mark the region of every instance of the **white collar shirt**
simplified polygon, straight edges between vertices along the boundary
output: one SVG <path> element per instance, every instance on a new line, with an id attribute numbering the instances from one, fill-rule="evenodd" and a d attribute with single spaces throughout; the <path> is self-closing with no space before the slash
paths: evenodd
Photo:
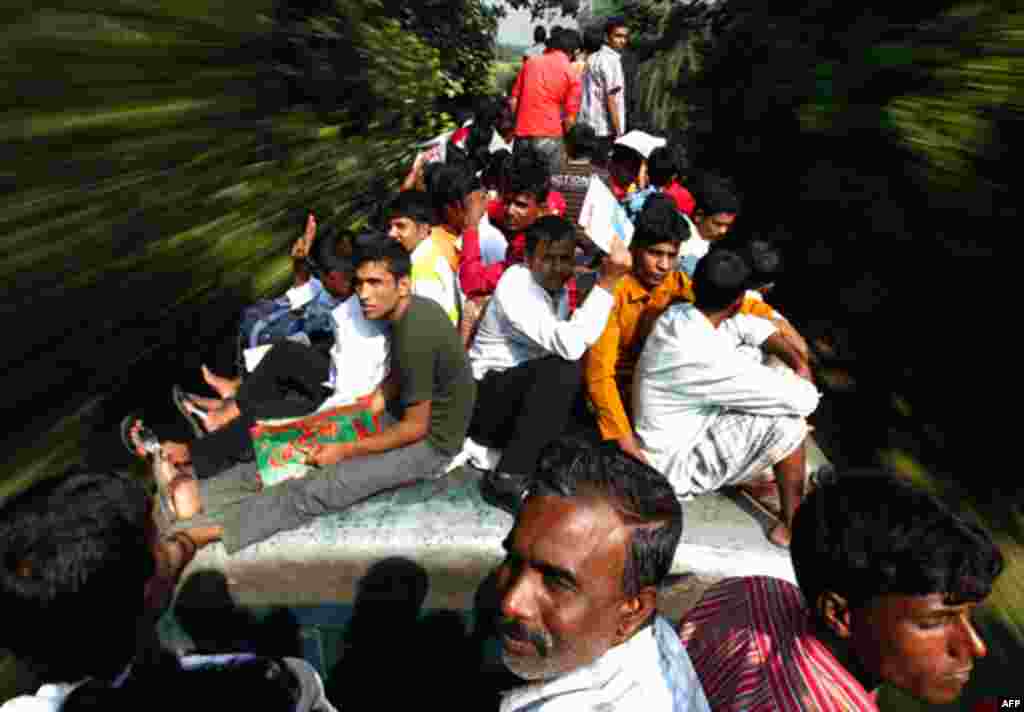
<path id="1" fill-rule="evenodd" d="M 357 296 L 353 295 L 333 310 L 331 314 L 334 325 L 335 340 L 330 352 L 331 362 L 331 381 L 327 384 L 335 391 L 318 409 L 322 411 L 353 403 L 359 398 L 373 392 L 386 377 L 389 369 L 390 339 L 390 330 L 387 322 L 366 320 Z"/>
<path id="2" fill-rule="evenodd" d="M 551 680 L 535 682 L 503 693 L 500 712 L 709 712 L 708 704 L 696 673 L 681 644 L 670 650 L 661 650 L 653 625 L 641 630 L 626 642 L 612 648 L 594 662 Z M 660 657 L 668 654 L 674 655 L 683 679 L 667 680 Z"/>
<path id="3" fill-rule="evenodd" d="M 609 95 L 615 96 L 620 129 L 624 132 L 626 127 L 624 75 L 620 53 L 605 44 L 587 60 L 587 67 L 583 75 L 581 106 L 578 120 L 591 126 L 599 137 L 609 136 L 614 128 L 608 110 L 606 100 Z"/>
<path id="4" fill-rule="evenodd" d="M 669 308 L 657 321 L 645 345 L 635 371 L 633 412 L 635 417 L 635 431 L 642 441 L 642 450 L 654 467 L 667 476 L 685 474 L 687 456 L 720 413 L 729 409 L 769 416 L 807 416 L 817 407 L 820 393 L 810 382 L 784 374 L 752 361 L 738 350 L 735 335 L 717 328 L 693 304 L 679 304 Z"/>
<path id="5" fill-rule="evenodd" d="M 481 320 L 469 354 L 474 378 L 479 381 L 491 370 L 502 372 L 530 360 L 556 355 L 568 361 L 578 361 L 590 346 L 597 341 L 607 324 L 614 301 L 612 294 L 599 286 L 594 287 L 582 305 L 569 317 L 568 293 L 564 288 L 556 297 L 549 294 L 536 280 L 528 267 L 520 264 L 509 267 L 502 276 Z"/>

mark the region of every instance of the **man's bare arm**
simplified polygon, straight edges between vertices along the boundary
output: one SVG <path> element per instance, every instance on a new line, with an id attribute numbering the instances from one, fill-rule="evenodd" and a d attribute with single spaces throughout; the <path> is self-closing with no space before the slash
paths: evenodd
<path id="1" fill-rule="evenodd" d="M 761 348 L 765 353 L 776 356 L 799 376 L 813 383 L 813 377 L 806 360 L 781 332 L 777 331 L 763 342 Z"/>
<path id="2" fill-rule="evenodd" d="M 621 136 L 623 132 L 619 121 L 618 102 L 620 98 L 621 87 L 610 90 L 606 98 L 606 105 L 611 121 L 614 133 L 616 137 Z"/>
<path id="3" fill-rule="evenodd" d="M 801 356 L 805 362 L 810 362 L 810 351 L 807 342 L 785 317 L 779 315 L 772 319 L 773 324 L 775 325 L 778 331 Z"/>
<path id="4" fill-rule="evenodd" d="M 310 456 L 310 463 L 317 465 L 330 465 L 349 458 L 366 456 L 386 452 L 417 443 L 425 438 L 429 432 L 431 409 L 431 400 L 408 405 L 401 420 L 396 424 L 366 438 L 353 442 L 329 444 Z"/>

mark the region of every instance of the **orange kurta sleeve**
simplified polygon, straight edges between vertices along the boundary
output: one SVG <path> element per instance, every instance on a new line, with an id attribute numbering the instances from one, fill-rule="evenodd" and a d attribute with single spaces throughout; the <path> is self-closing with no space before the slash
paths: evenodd
<path id="1" fill-rule="evenodd" d="M 773 319 L 776 315 L 772 307 L 762 300 L 746 296 L 741 307 L 741 313 L 748 314 L 759 317 L 769 319 Z"/>
<path id="2" fill-rule="evenodd" d="M 595 409 L 597 421 L 603 440 L 616 439 L 632 432 L 632 426 L 627 416 L 615 378 L 621 338 L 620 322 L 621 312 L 626 300 L 623 290 L 617 288 L 615 303 L 604 331 L 596 343 L 592 345 L 585 355 L 584 372 L 584 380 L 590 400 Z"/>

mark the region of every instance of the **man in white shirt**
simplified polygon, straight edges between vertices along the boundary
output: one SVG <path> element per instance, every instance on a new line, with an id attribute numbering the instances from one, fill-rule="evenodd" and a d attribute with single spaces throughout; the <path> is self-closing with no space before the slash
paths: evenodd
<path id="1" fill-rule="evenodd" d="M 714 176 L 706 175 L 695 182 L 693 192 L 695 205 L 692 222 L 696 230 L 696 239 L 688 240 L 679 254 L 679 269 L 685 272 L 692 277 L 697 263 L 709 250 L 712 243 L 725 237 L 734 225 L 740 211 L 740 200 L 723 180 Z"/>
<path id="2" fill-rule="evenodd" d="M 783 519 L 768 535 L 776 545 L 788 546 L 793 515 L 803 496 L 805 469 L 804 440 L 808 431 L 804 418 L 815 410 L 820 396 L 805 365 L 798 372 L 799 378 L 773 370 L 743 356 L 722 324 L 741 310 L 751 270 L 738 254 L 725 249 L 712 251 L 698 263 L 694 278 L 695 303 L 673 305 L 660 317 L 646 343 L 636 369 L 634 385 L 635 429 L 648 462 L 667 476 L 682 498 L 750 481 L 767 468 L 773 468 L 779 490 Z M 781 349 L 789 345 L 779 338 Z"/>
<path id="3" fill-rule="evenodd" d="M 479 325 L 469 355 L 479 394 L 469 433 L 477 443 L 505 449 L 497 469 L 480 484 L 485 500 L 508 511 L 515 511 L 534 470 L 541 450 L 564 431 L 582 385 L 582 355 L 602 334 L 614 303 L 613 292 L 620 278 L 631 270 L 631 254 L 617 238 L 613 243 L 612 251 L 600 268 L 596 286 L 570 318 L 566 283 L 575 271 L 575 232 L 571 223 L 554 215 L 540 218 L 526 230 L 526 263 L 506 269 Z"/>
<path id="4" fill-rule="evenodd" d="M 629 40 L 629 30 L 623 18 L 615 16 L 607 21 L 605 27 L 605 42 L 598 52 L 589 57 L 583 79 L 581 106 L 578 120 L 593 127 L 596 134 L 602 140 L 605 150 L 610 149 L 611 144 L 626 132 L 625 95 L 625 82 L 621 54 Z"/>
<path id="5" fill-rule="evenodd" d="M 548 712 L 588 710 L 611 712 L 709 712 L 709 707 L 689 657 L 668 622 L 657 615 L 657 590 L 670 570 L 683 525 L 682 509 L 669 482 L 653 469 L 611 445 L 595 446 L 561 441 L 547 448 L 513 528 L 503 544 L 508 555 L 495 574 L 500 616 L 497 623 L 506 667 L 528 683 L 502 693 L 501 712 Z"/>

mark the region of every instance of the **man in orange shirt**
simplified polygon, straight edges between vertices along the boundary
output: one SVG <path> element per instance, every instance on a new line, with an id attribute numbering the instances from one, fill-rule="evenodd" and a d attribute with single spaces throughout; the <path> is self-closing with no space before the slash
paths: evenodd
<path id="1" fill-rule="evenodd" d="M 570 66 L 571 58 L 581 44 L 578 33 L 564 29 L 549 38 L 547 51 L 542 56 L 527 58 L 513 86 L 510 100 L 516 119 L 514 152 L 518 153 L 525 149 L 537 151 L 547 160 L 550 173 L 555 173 L 561 164 L 563 151 L 562 140 L 565 131 L 573 125 L 580 107 L 582 81 Z"/>
<path id="2" fill-rule="evenodd" d="M 690 280 L 685 273 L 675 269 L 681 243 L 691 237 L 688 223 L 668 196 L 656 194 L 648 198 L 639 216 L 630 247 L 633 254 L 633 271 L 621 280 L 614 293 L 615 302 L 607 325 L 601 337 L 586 354 L 584 377 L 590 400 L 594 408 L 602 440 L 616 440 L 625 452 L 645 461 L 635 437 L 626 408 L 632 401 L 631 395 L 634 368 L 653 324 L 670 303 L 677 300 L 694 301 Z"/>
<path id="3" fill-rule="evenodd" d="M 606 328 L 599 340 L 588 351 L 585 358 L 584 377 L 590 401 L 593 406 L 602 440 L 616 440 L 624 451 L 644 461 L 631 424 L 631 417 L 627 410 L 631 406 L 634 368 L 654 323 L 672 302 L 693 300 L 691 281 L 686 273 L 675 269 L 681 244 L 688 239 L 699 239 L 699 235 L 691 234 L 690 224 L 676 208 L 673 200 L 665 194 L 651 194 L 644 203 L 630 247 L 633 254 L 633 272 L 621 280 L 615 292 L 615 302 Z M 796 331 L 762 299 L 747 296 L 740 312 L 771 321 L 787 340 L 793 342 L 789 333 Z M 792 343 L 806 361 L 806 345 L 802 351 L 798 343 Z M 756 262 L 751 256 L 744 252 L 745 259 Z"/>

